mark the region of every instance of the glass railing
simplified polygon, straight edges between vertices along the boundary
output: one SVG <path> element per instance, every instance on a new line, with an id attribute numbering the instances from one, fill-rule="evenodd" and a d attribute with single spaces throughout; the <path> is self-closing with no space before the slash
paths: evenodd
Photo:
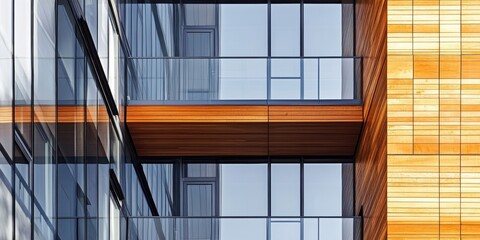
<path id="1" fill-rule="evenodd" d="M 128 239 L 157 239 L 180 240 L 263 240 L 361 240 L 362 223 L 360 217 L 252 217 L 130 217 L 128 220 Z"/>
<path id="2" fill-rule="evenodd" d="M 265 103 L 270 103 L 282 101 L 302 100 L 316 104 L 327 101 L 350 100 L 354 102 L 361 100 L 361 57 L 304 57 L 300 58 L 290 57 L 267 58 L 261 57 L 224 57 L 202 58 L 192 57 L 194 58 L 131 58 L 128 79 L 128 92 L 129 104 L 225 104 L 239 102 L 243 104 L 247 101 Z"/>

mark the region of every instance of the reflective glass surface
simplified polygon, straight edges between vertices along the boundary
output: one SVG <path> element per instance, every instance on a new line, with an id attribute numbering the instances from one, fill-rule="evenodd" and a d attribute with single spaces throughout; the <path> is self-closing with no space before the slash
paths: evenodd
<path id="1" fill-rule="evenodd" d="M 221 189 L 220 216 L 266 216 L 268 212 L 267 181 L 267 164 L 222 164 L 220 168 L 221 174 L 220 183 L 221 181 Z"/>

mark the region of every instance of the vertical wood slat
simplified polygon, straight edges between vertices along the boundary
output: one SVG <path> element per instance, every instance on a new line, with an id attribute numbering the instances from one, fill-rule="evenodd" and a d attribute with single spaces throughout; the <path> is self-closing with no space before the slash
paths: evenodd
<path id="1" fill-rule="evenodd" d="M 362 76 L 364 109 L 364 124 L 356 152 L 356 173 L 355 190 L 356 198 L 355 209 L 357 214 L 363 206 L 364 221 L 363 228 L 363 239 L 387 239 L 387 205 L 386 201 L 387 183 L 387 163 L 386 144 L 387 140 L 386 125 L 386 93 L 387 89 L 386 70 L 387 0 L 356 0 L 356 55 L 363 58 Z"/>

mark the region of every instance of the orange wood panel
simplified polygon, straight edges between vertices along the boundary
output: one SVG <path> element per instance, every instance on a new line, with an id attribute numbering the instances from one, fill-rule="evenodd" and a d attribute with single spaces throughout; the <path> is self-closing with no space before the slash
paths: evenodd
<path id="1" fill-rule="evenodd" d="M 355 184 L 356 199 L 355 208 L 357 214 L 363 206 L 364 221 L 363 228 L 363 238 L 379 240 L 387 238 L 387 164 L 386 143 L 387 139 L 386 112 L 386 55 L 387 47 L 386 43 L 387 27 L 387 0 L 356 0 L 356 54 L 363 57 L 362 77 L 364 109 L 363 111 L 364 121 L 363 129 L 357 147 L 355 161 L 356 161 L 355 174 L 356 179 Z M 391 28 L 407 31 L 409 30 L 403 26 L 391 26 Z"/>
<path id="2" fill-rule="evenodd" d="M 127 119 L 128 127 L 137 151 L 140 156 L 218 156 L 277 155 L 335 155 L 352 156 L 355 148 L 362 121 L 362 106 L 128 106 L 127 113 Z"/>
<path id="3" fill-rule="evenodd" d="M 84 116 L 85 106 L 58 106 L 58 123 L 67 123 L 84 122 Z M 34 122 L 50 123 L 54 123 L 56 119 L 56 106 L 34 106 L 35 113 L 34 118 Z M 15 117 L 15 122 L 31 122 L 31 112 L 32 108 L 28 106 L 18 106 L 14 108 L 16 112 Z M 0 123 L 8 123 L 12 121 L 12 107 L 0 107 Z M 106 109 L 102 111 L 100 110 L 98 115 L 99 117 L 95 119 L 101 122 L 108 122 L 109 120 Z M 92 121 L 92 118 L 87 118 L 87 121 Z"/>

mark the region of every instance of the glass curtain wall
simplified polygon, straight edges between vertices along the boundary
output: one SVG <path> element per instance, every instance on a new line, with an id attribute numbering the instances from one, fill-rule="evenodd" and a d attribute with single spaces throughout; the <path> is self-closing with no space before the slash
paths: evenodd
<path id="1" fill-rule="evenodd" d="M 107 1 L 49 0 L 8 0 L 3 2 L 0 11 L 0 214 L 4 222 L 0 226 L 0 239 L 126 239 L 126 231 L 120 231 L 121 226 L 125 226 L 126 220 L 122 216 L 134 214 L 138 216 L 151 215 L 144 193 L 133 166 L 133 158 L 123 139 L 125 98 L 123 82 L 127 73 L 124 49 L 119 40 L 117 30 L 114 26 Z M 82 6 L 94 44 L 99 56 L 89 56 L 81 29 L 71 4 Z M 115 116 L 107 106 L 104 93 L 99 82 L 99 71 L 103 70 L 108 82 L 107 90 L 112 91 L 114 107 L 119 108 L 120 116 Z M 118 199 L 118 194 L 111 193 L 112 179 L 117 179 L 126 199 Z M 93 67 L 94 58 L 102 59 L 100 66 Z"/>
<path id="2" fill-rule="evenodd" d="M 156 205 L 162 218 L 148 220 L 140 218 L 131 218 L 132 229 L 144 229 L 131 235 L 140 239 L 153 237 L 147 234 L 157 234 L 168 239 L 198 239 L 318 239 L 352 239 L 353 227 L 352 219 L 341 219 L 353 216 L 351 205 L 354 197 L 349 194 L 353 188 L 353 171 L 352 164 L 330 163 L 301 163 L 301 161 L 283 159 L 282 161 L 272 161 L 268 163 L 204 163 L 185 161 L 174 163 L 144 163 L 143 167 Z M 185 217 L 185 219 L 177 219 L 173 216 Z M 173 229 L 183 229 L 180 233 Z"/>
<path id="3" fill-rule="evenodd" d="M 126 37 L 131 48 L 132 61 L 137 70 L 129 81 L 129 96 L 131 100 L 194 101 L 227 100 L 304 100 L 354 99 L 354 78 L 353 37 L 353 19 L 345 9 L 350 9 L 348 4 L 282 4 L 278 3 L 266 4 L 187 4 L 149 3 L 132 1 L 121 5 L 122 13 L 122 24 L 126 30 Z"/>

